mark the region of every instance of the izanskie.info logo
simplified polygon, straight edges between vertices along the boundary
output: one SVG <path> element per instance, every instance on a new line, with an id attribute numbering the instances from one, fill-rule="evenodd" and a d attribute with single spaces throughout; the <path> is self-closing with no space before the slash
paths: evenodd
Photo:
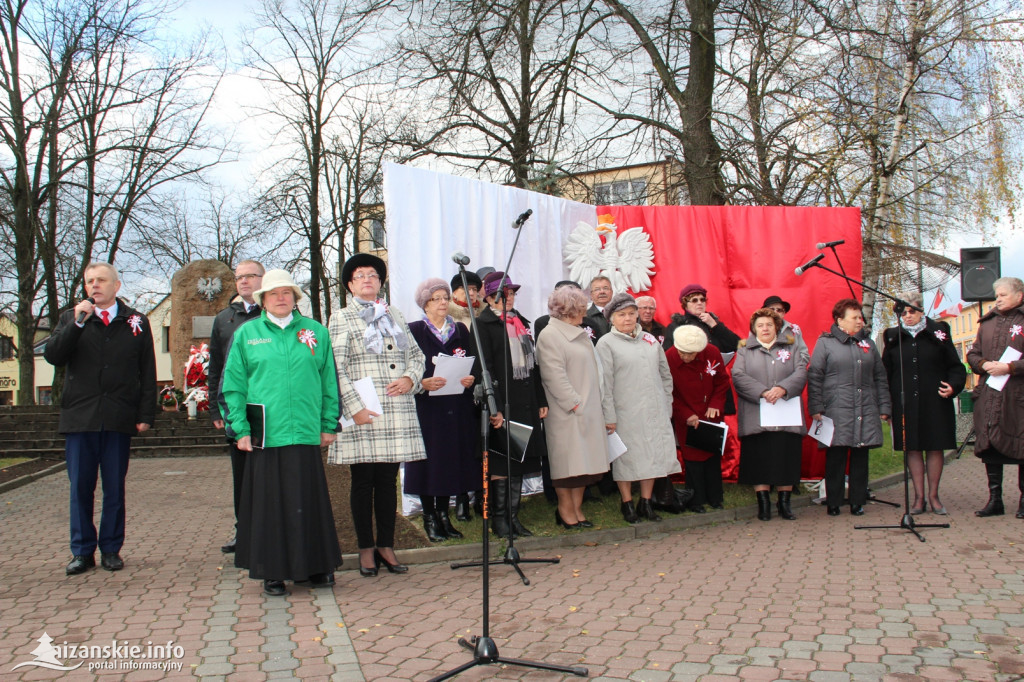
<path id="1" fill-rule="evenodd" d="M 38 645 L 31 653 L 33 660 L 21 662 L 11 668 L 12 671 L 24 667 L 37 667 L 60 671 L 72 671 L 84 665 L 91 671 L 104 670 L 126 671 L 140 670 L 181 671 L 183 666 L 184 648 L 169 641 L 163 644 L 148 642 L 144 645 L 133 645 L 126 641 L 111 640 L 110 644 L 98 645 L 88 645 L 63 642 L 55 645 L 53 639 L 45 632 L 37 639 Z"/>

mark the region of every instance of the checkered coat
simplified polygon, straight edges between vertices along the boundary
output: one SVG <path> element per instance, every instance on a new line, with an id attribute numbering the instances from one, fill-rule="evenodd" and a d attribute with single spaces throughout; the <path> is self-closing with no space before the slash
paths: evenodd
<path id="1" fill-rule="evenodd" d="M 402 314 L 394 307 L 390 307 L 390 312 L 397 326 L 405 331 L 408 341 L 408 349 L 402 352 L 391 339 L 385 337 L 384 352 L 379 355 L 366 351 L 363 339 L 366 323 L 358 314 L 359 306 L 349 297 L 348 307 L 332 312 L 329 325 L 338 377 L 342 414 L 349 418 L 364 407 L 352 382 L 370 375 L 381 401 L 384 413 L 371 423 L 344 428 L 330 448 L 328 461 L 332 464 L 392 463 L 425 459 L 426 453 L 416 409 L 414 394 L 419 390 L 425 367 L 425 357 L 411 333 Z M 386 395 L 386 385 L 404 376 L 412 379 L 413 387 L 409 393 L 392 397 Z"/>

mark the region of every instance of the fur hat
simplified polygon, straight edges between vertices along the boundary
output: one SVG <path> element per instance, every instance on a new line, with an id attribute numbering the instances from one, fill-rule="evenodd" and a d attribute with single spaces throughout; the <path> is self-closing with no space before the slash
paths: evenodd
<path id="1" fill-rule="evenodd" d="M 262 298 L 263 294 L 274 289 L 282 287 L 290 287 L 294 291 L 296 304 L 304 297 L 302 290 L 295 284 L 290 273 L 282 269 L 274 269 L 268 271 L 263 275 L 261 288 L 253 293 L 253 297 L 257 304 L 263 305 Z"/>
<path id="2" fill-rule="evenodd" d="M 708 337 L 699 327 L 692 325 L 683 325 L 676 328 L 673 334 L 673 343 L 675 348 L 682 353 L 697 353 L 703 350 L 708 344 Z"/>
<path id="3" fill-rule="evenodd" d="M 444 290 L 450 297 L 451 291 L 448 284 L 441 279 L 436 277 L 429 278 L 418 285 L 416 289 L 415 296 L 416 303 L 420 308 L 425 310 L 427 303 L 436 291 L 440 290 Z"/>
<path id="4" fill-rule="evenodd" d="M 467 270 L 465 274 L 467 283 L 471 286 L 476 286 L 478 290 L 483 288 L 483 281 L 478 275 L 471 271 Z M 453 292 L 462 288 L 462 281 L 460 273 L 458 273 L 450 280 L 450 290 Z"/>
<path id="5" fill-rule="evenodd" d="M 610 321 L 613 314 L 618 311 L 630 307 L 638 307 L 635 299 L 627 293 L 623 292 L 615 295 L 603 309 L 603 313 L 606 319 Z"/>
<path id="6" fill-rule="evenodd" d="M 372 267 L 376 270 L 382 284 L 385 282 L 387 274 L 387 266 L 383 260 L 371 254 L 365 253 L 356 253 L 349 258 L 343 265 L 341 278 L 342 284 L 347 286 L 352 280 L 353 273 L 357 268 L 364 267 Z"/>

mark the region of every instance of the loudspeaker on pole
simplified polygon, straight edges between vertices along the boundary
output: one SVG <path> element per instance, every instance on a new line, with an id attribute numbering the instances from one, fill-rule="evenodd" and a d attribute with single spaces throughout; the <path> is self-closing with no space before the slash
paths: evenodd
<path id="1" fill-rule="evenodd" d="M 980 248 L 964 248 L 960 250 L 961 260 L 961 300 L 972 302 L 987 301 L 994 300 L 993 283 L 1000 278 L 1000 247 L 984 247 Z"/>

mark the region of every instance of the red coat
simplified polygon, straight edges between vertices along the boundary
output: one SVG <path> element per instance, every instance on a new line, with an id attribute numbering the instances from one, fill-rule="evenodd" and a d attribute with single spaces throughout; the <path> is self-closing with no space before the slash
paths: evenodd
<path id="1" fill-rule="evenodd" d="M 694 414 L 702 420 L 721 423 L 729 386 L 729 380 L 721 352 L 715 346 L 708 344 L 691 363 L 683 363 L 678 351 L 673 346 L 665 352 L 673 380 L 673 426 L 683 459 L 691 461 L 704 461 L 713 457 L 712 453 L 685 446 L 687 429 L 686 420 Z M 709 406 L 719 410 L 719 417 L 709 421 L 705 415 Z"/>

